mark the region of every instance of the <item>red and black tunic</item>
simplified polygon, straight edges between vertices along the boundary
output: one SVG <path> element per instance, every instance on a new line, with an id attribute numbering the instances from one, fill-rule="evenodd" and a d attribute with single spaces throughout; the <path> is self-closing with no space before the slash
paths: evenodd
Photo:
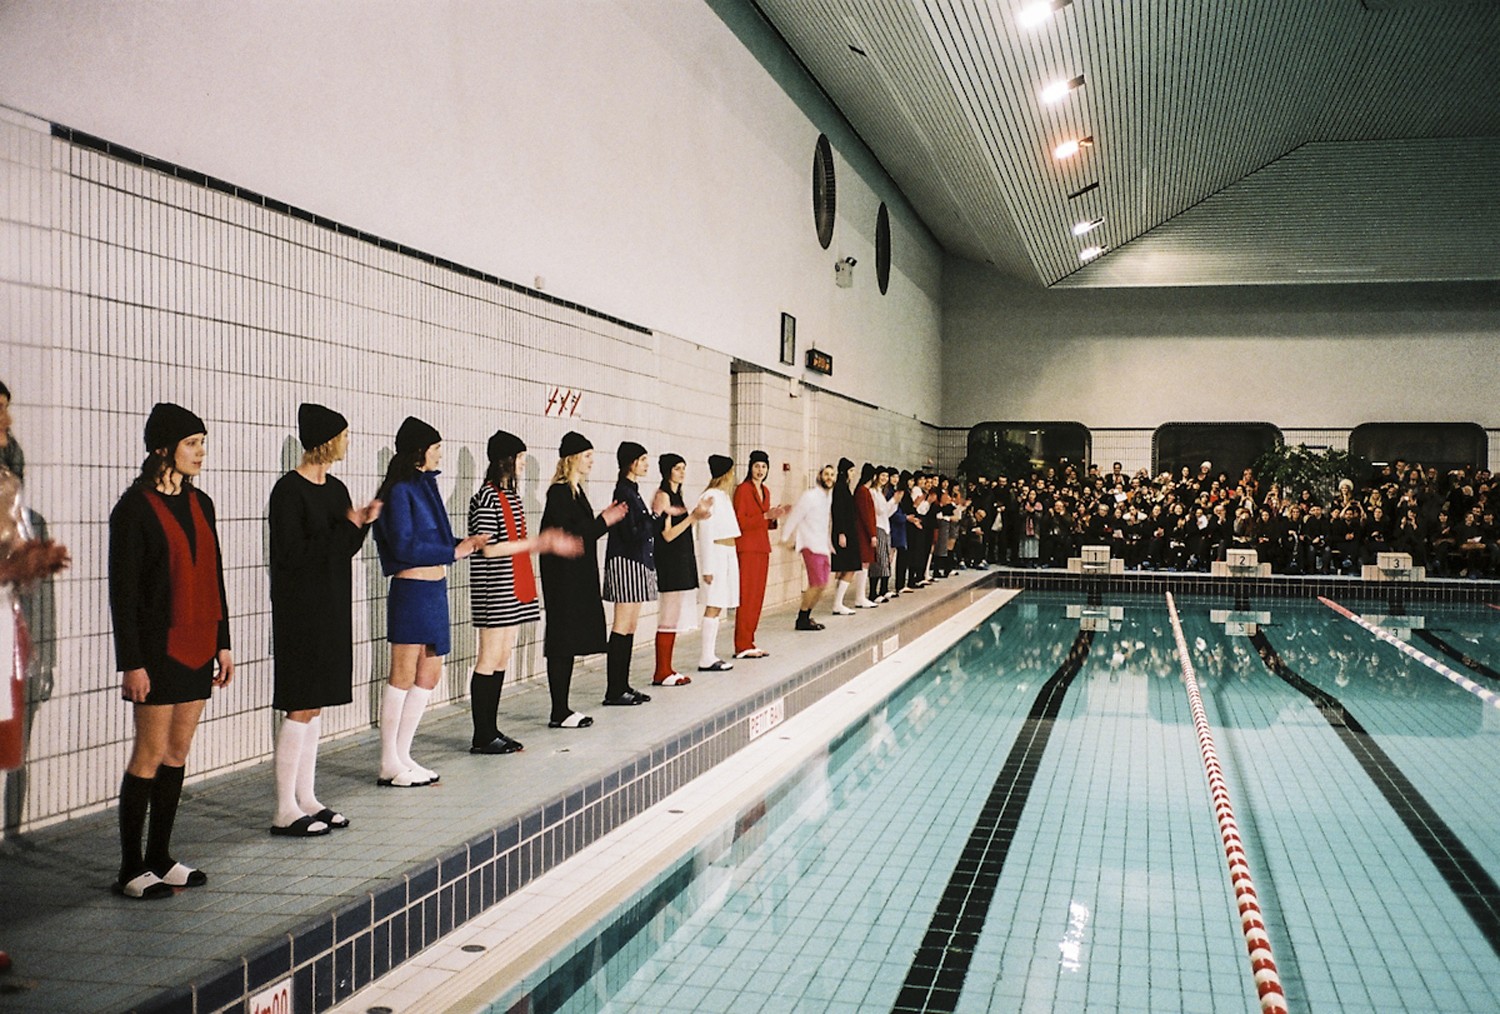
<path id="1" fill-rule="evenodd" d="M 118 670 L 145 668 L 152 684 L 145 704 L 169 704 L 205 699 L 210 695 L 214 656 L 219 650 L 230 648 L 228 614 L 214 507 L 208 496 L 190 487 L 171 497 L 153 489 L 133 487 L 123 495 L 110 516 L 109 588 Z"/>

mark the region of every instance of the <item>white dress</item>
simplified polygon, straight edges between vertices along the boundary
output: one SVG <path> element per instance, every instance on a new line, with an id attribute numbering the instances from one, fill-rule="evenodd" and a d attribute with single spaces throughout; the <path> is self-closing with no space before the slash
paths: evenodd
<path id="1" fill-rule="evenodd" d="M 713 513 L 711 517 L 698 521 L 695 526 L 695 547 L 700 578 L 698 591 L 699 603 L 704 608 L 736 608 L 739 604 L 739 571 L 737 554 L 733 545 L 722 545 L 715 540 L 737 538 L 741 535 L 731 499 L 724 491 L 715 489 L 706 491 L 703 497 L 711 503 Z M 703 580 L 711 576 L 711 581 Z"/>

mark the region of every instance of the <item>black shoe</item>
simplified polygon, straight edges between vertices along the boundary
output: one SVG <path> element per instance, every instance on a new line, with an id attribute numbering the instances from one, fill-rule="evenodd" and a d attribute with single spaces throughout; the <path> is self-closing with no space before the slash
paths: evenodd
<path id="1" fill-rule="evenodd" d="M 606 706 L 634 706 L 646 703 L 649 698 L 645 698 L 628 689 L 616 697 L 606 696 L 601 703 Z"/>
<path id="2" fill-rule="evenodd" d="M 501 755 L 522 751 L 523 747 L 521 743 L 502 734 L 498 734 L 495 738 L 485 745 L 471 745 L 469 752 L 472 754 Z"/>
<path id="3" fill-rule="evenodd" d="M 811 619 L 803 620 L 799 619 L 795 625 L 795 629 L 801 631 L 815 631 L 825 629 L 825 625 Z"/>
<path id="4" fill-rule="evenodd" d="M 651 696 L 632 687 L 627 687 L 628 692 L 634 695 L 639 699 L 641 703 L 645 703 L 651 701 Z"/>

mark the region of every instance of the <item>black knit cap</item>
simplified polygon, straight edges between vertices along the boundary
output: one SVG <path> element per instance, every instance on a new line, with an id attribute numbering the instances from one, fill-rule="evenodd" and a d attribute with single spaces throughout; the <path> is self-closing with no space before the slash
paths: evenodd
<path id="1" fill-rule="evenodd" d="M 404 453 L 423 449 L 440 442 L 442 438 L 441 434 L 429 424 L 415 417 L 408 416 L 399 427 L 395 437 L 395 446 L 397 453 Z"/>
<path id="2" fill-rule="evenodd" d="M 299 406 L 298 413 L 299 438 L 305 450 L 311 450 L 331 441 L 348 428 L 348 420 L 338 412 L 316 403 L 304 403 Z"/>
<path id="3" fill-rule="evenodd" d="M 767 454 L 764 450 L 757 449 L 752 451 L 747 462 L 752 466 L 756 463 L 764 463 L 769 465 L 769 458 Z"/>
<path id="4" fill-rule="evenodd" d="M 569 431 L 563 436 L 559 448 L 559 457 L 566 458 L 594 448 L 592 444 L 586 437 L 574 431 Z"/>
<path id="5" fill-rule="evenodd" d="M 730 471 L 733 466 L 733 458 L 720 454 L 714 454 L 707 459 L 711 477 L 716 479 Z"/>
<path id="6" fill-rule="evenodd" d="M 617 461 L 621 470 L 625 470 L 634 462 L 647 453 L 646 448 L 637 442 L 627 440 L 620 443 L 617 450 Z"/>
<path id="7" fill-rule="evenodd" d="M 146 423 L 143 436 L 147 452 L 163 448 L 172 449 L 184 438 L 207 431 L 206 425 L 200 417 L 189 410 L 174 403 L 165 402 L 154 405 Z"/>
<path id="8" fill-rule="evenodd" d="M 679 464 L 685 464 L 685 459 L 679 455 L 670 452 L 660 455 L 659 460 L 659 469 L 663 477 L 669 477 L 672 470 Z"/>
<path id="9" fill-rule="evenodd" d="M 872 463 L 866 462 L 861 466 L 860 481 L 861 485 L 869 482 L 876 474 L 876 468 Z"/>
<path id="10" fill-rule="evenodd" d="M 487 456 L 490 463 L 511 458 L 527 450 L 526 444 L 518 437 L 504 430 L 497 430 L 489 439 L 487 445 Z"/>
<path id="11" fill-rule="evenodd" d="M 837 473 L 841 476 L 850 472 L 855 464 L 849 459 L 845 457 L 841 457 L 837 465 Z"/>

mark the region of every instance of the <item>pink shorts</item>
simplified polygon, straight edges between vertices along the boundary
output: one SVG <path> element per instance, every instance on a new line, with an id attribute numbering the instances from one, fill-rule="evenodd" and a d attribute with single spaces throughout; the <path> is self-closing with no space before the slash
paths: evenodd
<path id="1" fill-rule="evenodd" d="M 831 572 L 830 567 L 830 559 L 828 555 L 816 553 L 804 548 L 801 552 L 807 572 L 809 587 L 823 587 L 828 584 Z"/>

